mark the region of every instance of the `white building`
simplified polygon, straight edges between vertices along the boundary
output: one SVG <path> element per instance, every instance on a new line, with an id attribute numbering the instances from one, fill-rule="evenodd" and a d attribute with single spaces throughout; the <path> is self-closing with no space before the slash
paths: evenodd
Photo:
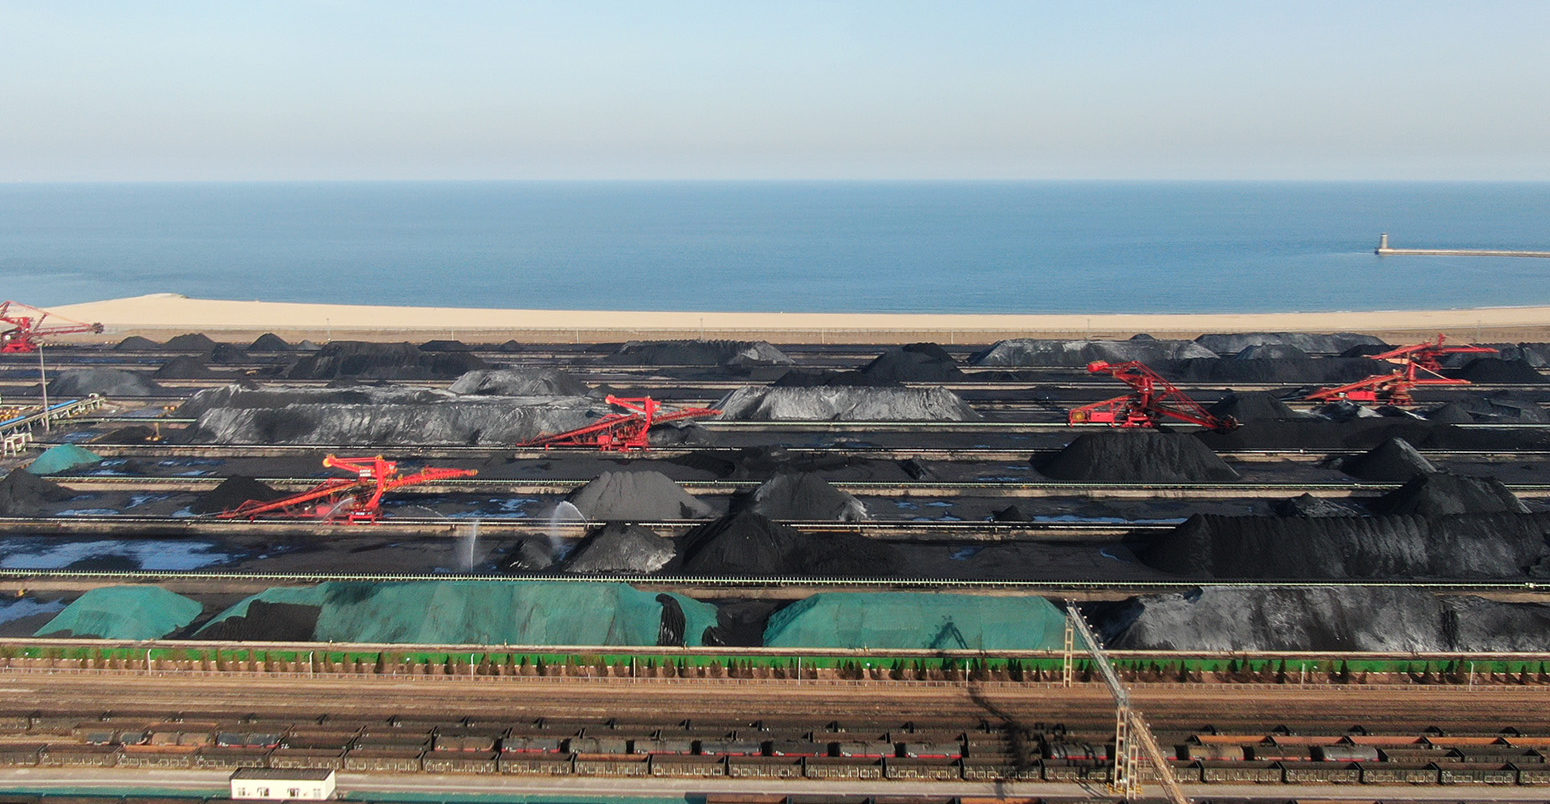
<path id="1" fill-rule="evenodd" d="M 331 798 L 335 792 L 335 771 L 319 769 L 275 769 L 243 768 L 234 772 L 230 778 L 230 797 L 235 800 L 322 800 Z"/>

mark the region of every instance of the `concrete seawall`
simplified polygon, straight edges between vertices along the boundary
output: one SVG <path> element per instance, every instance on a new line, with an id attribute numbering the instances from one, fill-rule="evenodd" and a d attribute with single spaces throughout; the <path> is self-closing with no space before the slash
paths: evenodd
<path id="1" fill-rule="evenodd" d="M 1398 249 L 1389 247 L 1388 233 L 1381 233 L 1379 245 L 1374 252 L 1377 256 L 1458 256 L 1481 257 L 1515 257 L 1550 258 L 1550 251 L 1511 250 L 1495 249 Z"/>

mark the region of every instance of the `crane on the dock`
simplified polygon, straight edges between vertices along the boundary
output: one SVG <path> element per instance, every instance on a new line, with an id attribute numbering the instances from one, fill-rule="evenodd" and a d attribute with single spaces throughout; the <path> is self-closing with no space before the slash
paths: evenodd
<path id="1" fill-rule="evenodd" d="M 430 467 L 410 475 L 400 475 L 397 462 L 387 460 L 382 456 L 343 459 L 329 453 L 323 461 L 323 466 L 353 473 L 353 477 L 328 479 L 309 491 L 270 501 L 250 500 L 215 516 L 224 519 L 256 519 L 263 516 L 286 518 L 311 518 L 353 524 L 372 524 L 380 518 L 381 500 L 385 493 L 409 486 L 445 479 L 477 476 L 477 470 Z"/>
<path id="2" fill-rule="evenodd" d="M 76 321 L 19 302 L 7 300 L 0 303 L 0 322 L 10 327 L 0 333 L 0 353 L 30 353 L 38 351 L 42 338 L 58 335 L 86 333 L 101 333 L 105 330 L 101 323 L 88 323 Z M 51 318 L 61 323 L 44 324 L 45 320 Z"/>
<path id="3" fill-rule="evenodd" d="M 604 399 L 609 405 L 622 408 L 622 412 L 610 413 L 585 426 L 561 433 L 544 435 L 515 445 L 519 447 L 542 447 L 546 449 L 558 446 L 594 447 L 603 452 L 624 452 L 649 449 L 649 430 L 658 424 L 714 417 L 721 414 L 720 410 L 709 408 L 667 408 L 651 397 L 625 398 L 609 395 Z"/>
<path id="4" fill-rule="evenodd" d="M 1099 423 L 1125 428 L 1155 428 L 1165 417 L 1201 426 L 1216 432 L 1227 432 L 1238 428 L 1239 422 L 1233 418 L 1216 416 L 1156 372 L 1139 361 L 1120 363 L 1094 361 L 1086 367 L 1091 374 L 1109 374 L 1133 388 L 1130 394 L 1074 408 L 1068 412 L 1068 424 Z"/>
<path id="5" fill-rule="evenodd" d="M 1415 405 L 1412 390 L 1418 387 L 1431 386 L 1455 386 L 1472 384 L 1466 379 L 1445 377 L 1441 374 L 1443 357 L 1454 354 L 1498 354 L 1495 348 L 1467 345 L 1445 346 L 1446 335 L 1439 333 L 1435 340 L 1401 347 L 1379 354 L 1371 355 L 1370 359 L 1399 363 L 1392 371 L 1375 375 L 1356 382 L 1340 386 L 1319 389 L 1305 398 L 1310 401 L 1326 401 L 1346 400 L 1356 403 L 1381 403 L 1399 406 Z"/>

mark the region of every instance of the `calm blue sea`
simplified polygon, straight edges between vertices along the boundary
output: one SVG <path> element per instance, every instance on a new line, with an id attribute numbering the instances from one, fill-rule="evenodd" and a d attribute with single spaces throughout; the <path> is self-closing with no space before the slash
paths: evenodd
<path id="1" fill-rule="evenodd" d="M 489 307 L 729 311 L 1110 312 L 1308 311 L 1550 304 L 1550 260 L 1497 258 L 1379 258 L 1370 253 L 1384 230 L 1398 247 L 1474 247 L 1550 250 L 1550 184 L 1230 183 L 647 183 L 0 184 L 0 296 L 43 306 L 157 292 L 214 298 Z"/>

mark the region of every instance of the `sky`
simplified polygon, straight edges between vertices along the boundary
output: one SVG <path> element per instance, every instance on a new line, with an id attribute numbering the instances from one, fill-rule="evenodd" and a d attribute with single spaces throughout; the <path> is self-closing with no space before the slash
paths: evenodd
<path id="1" fill-rule="evenodd" d="M 1033 179 L 1550 180 L 1550 2 L 1312 0 L 991 2 L 666 0 L 511 2 L 42 0 L 0 0 L 0 182 L 589 179 Z"/>

